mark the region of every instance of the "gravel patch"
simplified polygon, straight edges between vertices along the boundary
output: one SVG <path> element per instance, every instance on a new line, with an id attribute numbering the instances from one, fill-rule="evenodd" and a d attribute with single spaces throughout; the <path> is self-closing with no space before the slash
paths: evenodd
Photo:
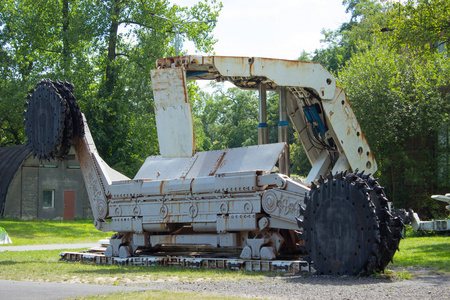
<path id="1" fill-rule="evenodd" d="M 214 277 L 209 280 L 204 278 L 193 281 L 183 281 L 176 278 L 153 281 L 144 278 L 117 285 L 107 284 L 94 284 L 16 281 L 0 280 L 0 299 L 58 299 L 75 298 L 90 295 L 97 295 L 109 293 L 154 290 L 163 290 L 183 292 L 193 292 L 261 299 L 383 299 L 450 299 L 450 275 L 435 274 L 432 269 L 416 268 L 407 269 L 414 277 L 410 280 L 394 280 L 378 278 L 359 278 L 344 276 L 339 277 L 327 276 L 313 276 L 299 275 L 291 276 L 259 277 L 253 280 L 230 280 L 214 281 Z M 394 271 L 401 272 L 400 268 Z"/>
<path id="2" fill-rule="evenodd" d="M 262 299 L 422 299 L 450 299 L 450 275 L 434 274 L 431 270 L 417 269 L 409 269 L 410 274 L 415 276 L 409 280 L 395 280 L 365 277 L 359 278 L 344 276 L 339 277 L 327 276 L 310 276 L 300 275 L 296 276 L 268 277 L 262 279 L 234 281 L 233 280 L 216 282 L 212 281 L 178 282 L 161 282 L 133 283 L 132 286 L 139 286 L 149 289 L 167 290 L 189 292 L 197 292 Z"/>

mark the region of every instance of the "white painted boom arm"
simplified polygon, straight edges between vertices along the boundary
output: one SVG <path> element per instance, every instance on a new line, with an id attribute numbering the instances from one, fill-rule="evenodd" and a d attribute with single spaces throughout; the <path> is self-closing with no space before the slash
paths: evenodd
<path id="1" fill-rule="evenodd" d="M 152 71 L 152 77 L 155 83 L 161 82 L 158 78 L 159 69 L 172 69 L 179 74 L 180 80 L 177 87 L 162 87 L 163 91 L 157 89 L 156 93 L 160 93 L 163 97 L 155 96 L 155 105 L 158 115 L 161 110 L 158 98 L 165 99 L 172 93 L 179 95 L 180 102 L 172 105 L 165 103 L 165 114 L 178 130 L 170 130 L 167 125 L 157 126 L 161 152 L 163 156 L 170 157 L 178 156 L 189 157 L 195 152 L 190 106 L 188 105 L 185 79 L 200 80 L 230 81 L 237 86 L 244 89 L 258 89 L 263 84 L 268 91 L 276 91 L 283 86 L 286 90 L 286 110 L 292 124 L 298 134 L 309 159 L 313 167 L 307 178 L 308 183 L 327 173 L 348 170 L 353 171 L 357 169 L 372 173 L 376 172 L 377 166 L 375 159 L 349 102 L 342 88 L 336 86 L 336 80 L 329 72 L 318 63 L 251 57 L 203 56 L 182 56 L 178 57 L 160 59 L 156 61 L 157 70 Z"/>

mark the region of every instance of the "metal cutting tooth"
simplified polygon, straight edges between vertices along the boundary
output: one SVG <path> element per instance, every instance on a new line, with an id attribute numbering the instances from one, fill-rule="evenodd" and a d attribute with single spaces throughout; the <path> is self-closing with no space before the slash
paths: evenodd
<path id="1" fill-rule="evenodd" d="M 358 188 L 362 188 L 362 187 L 366 186 L 365 181 L 364 181 L 360 179 L 358 179 L 355 183 Z"/>
<path id="2" fill-rule="evenodd" d="M 363 187 L 363 191 L 364 193 L 368 193 L 372 191 L 373 191 L 373 189 L 369 187 L 365 186 Z"/>
<path id="3" fill-rule="evenodd" d="M 344 177 L 351 182 L 356 178 L 356 177 L 355 173 L 351 173 L 349 174 L 348 174 Z"/>
<path id="4" fill-rule="evenodd" d="M 299 245 L 299 248 L 302 253 L 308 253 L 310 252 L 306 246 L 304 245 Z"/>
<path id="5" fill-rule="evenodd" d="M 330 172 L 331 173 L 327 174 L 327 179 L 329 180 L 333 180 L 334 177 L 332 173 Z"/>
<path id="6" fill-rule="evenodd" d="M 363 176 L 363 179 L 366 180 L 367 180 L 371 177 L 372 173 L 370 173 L 368 174 Z"/>
<path id="7" fill-rule="evenodd" d="M 306 211 L 304 207 L 300 205 L 299 210 L 300 216 L 304 216 L 305 211 Z"/>
<path id="8" fill-rule="evenodd" d="M 324 179 L 322 175 L 321 174 L 318 180 L 319 184 L 323 184 L 324 183 Z"/>

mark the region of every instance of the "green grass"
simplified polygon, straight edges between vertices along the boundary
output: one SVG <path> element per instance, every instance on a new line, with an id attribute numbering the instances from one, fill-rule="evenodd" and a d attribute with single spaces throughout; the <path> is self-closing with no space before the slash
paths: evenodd
<path id="1" fill-rule="evenodd" d="M 421 267 L 434 268 L 438 271 L 448 273 L 450 273 L 450 236 L 424 236 L 422 237 L 407 237 L 400 242 L 400 251 L 397 252 L 394 257 L 394 263 L 390 266 L 405 267 Z"/>
<path id="2" fill-rule="evenodd" d="M 162 291 L 156 290 L 140 292 L 122 292 L 103 295 L 99 295 L 86 297 L 78 297 L 75 299 L 109 299 L 140 300 L 158 300 L 162 299 L 169 300 L 189 300 L 193 299 L 200 300 L 206 300 L 210 299 L 221 300 L 233 300 L 248 299 L 248 298 L 225 296 L 199 293 L 185 292 Z"/>
<path id="3" fill-rule="evenodd" d="M 32 220 L 26 221 L 22 220 L 0 219 L 0 226 L 4 228 L 12 241 L 12 244 L 0 245 L 0 246 L 23 245 L 48 244 L 88 243 L 93 242 L 97 242 L 101 239 L 109 237 L 114 233 L 110 232 L 101 232 L 94 227 L 93 220 L 58 221 L 54 220 Z"/>
<path id="4" fill-rule="evenodd" d="M 181 278 L 199 278 L 205 276 L 223 278 L 244 276 L 245 273 L 224 271 L 181 269 L 167 271 L 167 268 L 142 268 L 138 267 L 98 266 L 75 263 L 71 264 L 58 262 L 58 255 L 60 251 L 16 252 L 0 253 L 0 262 L 2 266 L 0 273 L 1 279 L 13 279 L 22 280 L 21 278 L 44 280 L 49 280 L 53 277 L 63 281 L 70 280 L 66 274 L 71 274 L 78 280 L 96 283 L 97 278 L 100 282 L 103 275 L 109 278 L 118 277 L 128 278 L 134 274 L 145 276 L 150 273 L 153 278 L 167 278 L 175 276 Z M 94 226 L 92 220 L 58 221 L 28 221 L 4 219 L 0 219 L 0 226 L 4 227 L 13 242 L 13 245 L 19 245 L 96 242 L 100 239 L 111 236 L 112 232 L 107 233 L 98 231 Z M 387 266 L 404 267 L 423 267 L 434 268 L 439 272 L 450 273 L 450 236 L 438 236 L 434 235 L 420 236 L 413 232 L 407 232 L 407 238 L 402 240 L 400 244 L 400 251 L 396 253 L 393 264 Z M 12 278 L 5 274 L 4 270 L 21 275 Z"/>
<path id="5" fill-rule="evenodd" d="M 63 261 L 59 261 L 59 253 L 64 250 L 50 250 L 48 251 L 10 251 L 0 252 L 0 279 L 9 280 L 40 281 L 103 284 L 143 283 L 151 281 L 163 280 L 164 281 L 188 281 L 199 280 L 212 281 L 235 280 L 251 280 L 262 279 L 268 276 L 280 276 L 280 274 L 261 272 L 235 271 L 225 270 L 201 269 L 193 269 L 173 267 L 161 267 L 157 266 L 149 267 L 109 265 L 101 265 L 82 263 L 71 263 Z"/>

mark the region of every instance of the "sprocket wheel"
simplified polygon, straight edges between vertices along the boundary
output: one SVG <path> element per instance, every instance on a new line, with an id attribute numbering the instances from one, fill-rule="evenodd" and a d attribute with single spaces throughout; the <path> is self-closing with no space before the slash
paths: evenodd
<path id="1" fill-rule="evenodd" d="M 318 274 L 340 275 L 357 275 L 371 273 L 376 267 L 379 260 L 379 250 L 380 239 L 379 226 L 374 204 L 370 201 L 369 188 L 365 181 L 359 178 L 355 179 L 353 174 L 340 173 L 335 175 L 329 174 L 326 181 L 321 177 L 319 181 L 319 186 L 313 184 L 309 194 L 305 198 L 306 208 L 300 207 L 299 226 L 303 228 L 303 232 L 299 237 L 305 241 L 305 249 L 314 263 L 315 268 Z"/>
<path id="2" fill-rule="evenodd" d="M 34 156 L 40 160 L 63 159 L 68 153 L 72 144 L 72 141 L 75 136 L 84 137 L 84 126 L 81 112 L 77 102 L 73 94 L 73 85 L 67 82 L 55 81 L 44 79 L 37 84 L 36 88 L 29 91 L 25 105 L 26 111 L 23 113 L 25 118 L 24 123 L 26 127 L 25 131 L 27 135 L 28 139 L 27 143 L 30 147 Z"/>

